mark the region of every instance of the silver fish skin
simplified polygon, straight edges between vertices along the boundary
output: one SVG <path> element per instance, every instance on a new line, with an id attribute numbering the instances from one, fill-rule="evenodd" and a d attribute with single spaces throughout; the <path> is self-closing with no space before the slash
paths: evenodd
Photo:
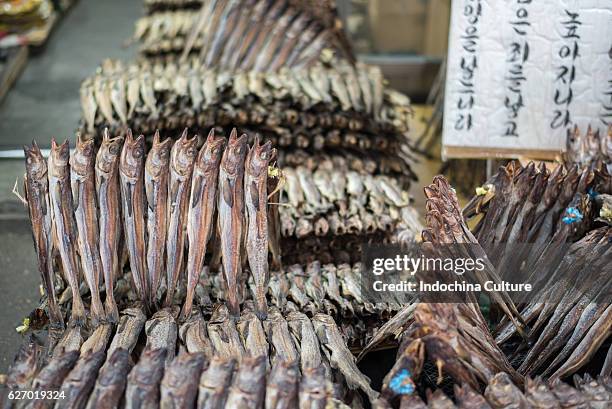
<path id="1" fill-rule="evenodd" d="M 187 219 L 187 210 L 191 185 L 191 177 L 193 169 L 194 160 L 197 154 L 196 144 L 197 136 L 189 139 L 187 135 L 187 129 L 185 129 L 180 137 L 174 144 L 170 153 L 170 171 L 168 205 L 168 224 L 166 256 L 167 291 L 165 301 L 166 306 L 172 305 L 177 282 L 183 261 L 185 242 L 184 226 Z"/>
<path id="2" fill-rule="evenodd" d="M 254 356 L 262 355 L 268 357 L 269 350 L 269 346 L 263 326 L 256 314 L 251 311 L 243 311 L 237 326 L 239 332 L 247 355 Z"/>
<path id="3" fill-rule="evenodd" d="M 300 368 L 302 372 L 310 368 L 316 368 L 322 365 L 322 357 L 319 342 L 311 321 L 305 314 L 297 311 L 292 311 L 287 316 L 287 321 L 292 335 L 299 341 L 300 357 Z"/>
<path id="4" fill-rule="evenodd" d="M 65 277 L 68 281 L 72 292 L 72 310 L 69 325 L 82 326 L 86 321 L 84 305 L 79 290 L 79 278 L 78 261 L 75 247 L 76 239 L 76 226 L 70 181 L 69 148 L 67 140 L 59 146 L 53 138 L 51 144 L 51 151 L 48 161 L 48 167 L 50 202 L 52 211 L 52 224 L 58 247 Z"/>
<path id="5" fill-rule="evenodd" d="M 75 366 L 63 381 L 60 391 L 64 393 L 66 398 L 58 399 L 55 405 L 55 409 L 70 408 L 84 408 L 91 392 L 94 387 L 98 372 L 104 361 L 105 357 L 105 350 L 85 354 L 85 356 L 81 355 Z"/>
<path id="6" fill-rule="evenodd" d="M 228 306 L 232 316 L 238 318 L 240 310 L 238 295 L 237 281 L 241 271 L 241 260 L 240 256 L 243 237 L 244 209 L 244 188 L 243 184 L 244 172 L 244 163 L 246 152 L 246 134 L 237 138 L 237 132 L 234 128 L 230 135 L 228 145 L 225 150 L 221 162 L 219 176 L 218 213 L 219 233 L 220 231 L 223 272 L 226 282 Z"/>
<path id="7" fill-rule="evenodd" d="M 119 176 L 119 158 L 123 141 L 121 136 L 111 138 L 107 129 L 105 129 L 102 142 L 97 154 L 95 168 L 96 187 L 99 212 L 99 248 L 106 293 L 105 304 L 106 320 L 112 323 L 118 322 L 119 316 L 114 294 L 114 284 L 119 275 L 119 245 L 121 234 L 121 221 L 119 199 L 120 195 Z"/>
<path id="8" fill-rule="evenodd" d="M 263 320 L 267 318 L 267 305 L 266 294 L 269 280 L 268 259 L 268 221 L 267 214 L 268 194 L 267 190 L 268 168 L 270 161 L 276 156 L 276 152 L 269 141 L 261 146 L 257 136 L 253 145 L 246 156 L 245 165 L 244 188 L 247 225 L 246 248 L 249 264 L 255 285 L 255 311 L 258 317 Z"/>
<path id="9" fill-rule="evenodd" d="M 200 150 L 194 164 L 187 216 L 187 236 L 189 244 L 189 251 L 187 259 L 187 293 L 181 316 L 184 320 L 190 316 L 192 307 L 195 289 L 204 265 L 204 260 L 207 246 L 213 231 L 213 217 L 215 213 L 219 166 L 225 142 L 225 138 L 216 138 L 212 129 L 205 143 Z"/>
<path id="10" fill-rule="evenodd" d="M 86 409 L 113 409 L 118 408 L 126 387 L 127 379 L 126 375 L 130 369 L 129 352 L 125 349 L 119 348 L 114 350 L 102 367 L 100 368 L 94 388 L 89 397 Z"/>
<path id="11" fill-rule="evenodd" d="M 168 183 L 170 148 L 172 143 L 171 137 L 160 142 L 160 134 L 157 130 L 153 139 L 153 145 L 146 158 L 144 180 L 147 203 L 147 231 L 148 235 L 147 256 L 148 279 L 151 285 L 149 296 L 153 304 L 156 302 L 157 293 L 164 264 L 164 258 L 166 245 L 167 223 L 168 213 L 167 209 L 168 203 Z"/>
<path id="12" fill-rule="evenodd" d="M 265 383 L 266 373 L 266 359 L 263 355 L 256 357 L 247 357 L 243 359 L 238 370 L 228 395 L 226 407 L 230 408 L 241 409 L 258 408 L 262 405 L 264 398 L 266 382 Z"/>
<path id="13" fill-rule="evenodd" d="M 227 398 L 228 391 L 232 381 L 233 372 L 236 365 L 236 361 L 229 358 L 223 358 L 219 356 L 215 356 L 211 361 L 209 367 L 204 371 L 200 377 L 198 392 L 198 398 L 197 407 L 200 409 L 211 409 L 224 408 Z"/>
<path id="14" fill-rule="evenodd" d="M 195 405 L 198 389 L 199 379 L 205 359 L 203 353 L 182 353 L 175 358 L 167 367 L 161 383 L 161 401 L 160 405 L 162 409 L 173 409 L 190 408 Z"/>
<path id="15" fill-rule="evenodd" d="M 81 135 L 77 135 L 76 147 L 70 161 L 72 194 L 75 207 L 75 216 L 78 234 L 77 242 L 80 256 L 82 269 L 91 295 L 91 321 L 94 328 L 106 317 L 99 293 L 99 284 L 103 273 L 98 243 L 99 238 L 98 219 L 98 213 L 95 182 L 95 148 L 93 139 L 85 140 Z"/>
<path id="16" fill-rule="evenodd" d="M 129 129 L 127 135 L 120 158 L 120 176 L 125 238 L 128 252 L 131 271 L 138 297 L 148 306 L 150 303 L 145 261 L 145 210 L 144 169 L 145 150 L 144 143 L 144 135 L 140 135 L 135 140 Z"/>
<path id="17" fill-rule="evenodd" d="M 164 371 L 164 364 L 167 354 L 167 350 L 163 348 L 155 349 L 146 348 L 141 355 L 137 364 L 133 367 L 128 376 L 125 398 L 125 405 L 126 409 L 153 408 L 158 408 L 160 403 L 160 385 Z"/>
<path id="18" fill-rule="evenodd" d="M 26 168 L 25 189 L 35 248 L 38 261 L 38 265 L 47 299 L 50 321 L 52 326 L 58 328 L 63 327 L 63 317 L 58 305 L 54 285 L 53 252 L 52 218 L 49 200 L 49 186 L 47 162 L 43 157 L 40 149 L 34 141 L 31 147 L 24 145 L 24 152 L 26 160 Z"/>
<path id="19" fill-rule="evenodd" d="M 282 360 L 288 362 L 297 362 L 299 359 L 299 355 L 291 334 L 289 331 L 289 327 L 287 322 L 280 312 L 276 307 L 271 307 L 269 313 L 268 318 L 264 323 L 266 330 L 269 343 L 273 346 L 274 354 L 272 357 L 272 362 L 274 363 L 279 360 Z"/>

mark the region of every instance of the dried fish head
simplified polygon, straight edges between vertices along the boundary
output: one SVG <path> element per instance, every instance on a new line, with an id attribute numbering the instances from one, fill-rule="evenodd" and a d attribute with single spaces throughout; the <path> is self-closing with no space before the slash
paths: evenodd
<path id="1" fill-rule="evenodd" d="M 24 145 L 24 152 L 26 160 L 26 166 L 28 169 L 28 173 L 31 177 L 37 181 L 42 180 L 47 178 L 47 163 L 43 157 L 41 151 L 39 147 L 35 141 L 33 141 L 32 146 Z"/>
<path id="2" fill-rule="evenodd" d="M 153 140 L 152 147 L 147 155 L 145 167 L 147 173 L 154 178 L 160 176 L 160 172 L 168 172 L 166 165 L 168 162 L 167 158 L 169 157 L 170 151 L 172 144 L 172 139 L 170 138 L 160 141 L 159 131 L 156 131 Z"/>
<path id="3" fill-rule="evenodd" d="M 205 142 L 197 157 L 195 166 L 202 170 L 203 174 L 209 174 L 217 171 L 222 154 L 226 139 L 222 137 L 217 138 L 214 133 L 214 129 L 211 129 Z"/>
<path id="4" fill-rule="evenodd" d="M 76 178 L 80 179 L 84 179 L 92 175 L 94 171 L 94 167 L 95 157 L 94 152 L 95 148 L 93 139 L 84 139 L 81 134 L 78 134 L 76 140 L 76 146 L 71 161 L 71 169 Z"/>
<path id="5" fill-rule="evenodd" d="M 239 167 L 244 165 L 243 160 L 246 147 L 247 137 L 246 133 L 237 138 L 237 130 L 234 128 L 231 133 L 228 143 L 223 155 L 221 165 L 225 172 L 230 176 L 235 176 L 238 172 Z"/>
<path id="6" fill-rule="evenodd" d="M 269 162 L 276 156 L 276 149 L 273 149 L 271 141 L 268 141 L 262 145 L 259 144 L 259 138 L 255 137 L 254 143 L 247 156 L 245 165 L 247 173 L 256 178 L 262 174 L 262 172 L 267 172 Z"/>
<path id="7" fill-rule="evenodd" d="M 50 162 L 54 164 L 54 166 L 49 166 L 49 170 L 52 174 L 54 176 L 58 178 L 64 178 L 69 177 L 69 169 L 68 165 L 70 157 L 69 146 L 68 140 L 64 141 L 62 144 L 58 145 L 54 137 L 51 141 L 51 149 L 49 158 Z"/>
<path id="8" fill-rule="evenodd" d="M 178 175 L 183 177 L 189 174 L 193 164 L 193 162 L 197 154 L 196 144 L 197 142 L 197 135 L 190 139 L 186 128 L 179 139 L 174 144 L 171 151 L 171 161 L 170 166 Z"/>
<path id="9" fill-rule="evenodd" d="M 96 166 L 99 171 L 107 175 L 112 172 L 115 163 L 121 152 L 121 147 L 123 143 L 123 136 L 110 137 L 109 130 L 105 128 L 102 142 L 97 154 L 96 161 Z"/>
<path id="10" fill-rule="evenodd" d="M 121 153 L 120 170 L 125 176 L 133 180 L 138 179 L 142 169 L 145 150 L 144 144 L 145 140 L 144 135 L 141 135 L 136 138 L 133 137 L 131 130 L 128 130 L 127 136 Z"/>

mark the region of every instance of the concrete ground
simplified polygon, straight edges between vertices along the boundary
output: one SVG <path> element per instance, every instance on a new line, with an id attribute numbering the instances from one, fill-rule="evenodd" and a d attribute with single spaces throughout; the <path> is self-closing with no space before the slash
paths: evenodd
<path id="1" fill-rule="evenodd" d="M 48 147 L 51 137 L 72 138 L 80 117 L 79 86 L 82 80 L 93 73 L 103 58 L 131 59 L 134 49 L 126 49 L 121 46 L 132 35 L 134 22 L 142 13 L 142 0 L 79 0 L 60 21 L 44 48 L 32 53 L 23 73 L 0 106 L 0 155 L 8 150 L 20 150 L 23 144 L 36 139 L 42 147 Z M 2 305 L 0 316 L 0 373 L 5 373 L 16 352 L 21 336 L 14 330 L 37 304 L 39 299 L 39 277 L 26 210 L 11 192 L 16 178 L 23 176 L 23 160 L 0 159 L 0 298 Z"/>

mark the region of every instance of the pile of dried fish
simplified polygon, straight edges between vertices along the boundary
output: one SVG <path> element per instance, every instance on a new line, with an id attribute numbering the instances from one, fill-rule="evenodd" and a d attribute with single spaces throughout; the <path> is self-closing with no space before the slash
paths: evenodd
<path id="1" fill-rule="evenodd" d="M 608 164 L 608 171 L 612 173 L 612 124 L 607 128 L 607 132 L 598 130 L 594 130 L 589 126 L 587 130 L 583 135 L 577 126 L 570 133 L 569 131 L 566 143 L 566 150 L 563 155 L 564 163 L 569 164 L 577 164 L 584 168 L 592 163 L 599 161 Z"/>
<path id="2" fill-rule="evenodd" d="M 107 125 L 113 131 L 129 127 L 146 132 L 158 129 L 165 132 L 179 131 L 186 127 L 200 130 L 212 122 L 224 126 L 229 123 L 260 133 L 285 150 L 291 146 L 303 149 L 342 149 L 385 153 L 395 157 L 410 157 L 405 145 L 411 111 L 408 98 L 384 86 L 380 69 L 361 65 L 354 68 L 348 65 L 332 68 L 318 66 L 303 70 L 282 70 L 276 73 L 234 72 L 209 70 L 197 65 L 168 63 L 131 65 L 125 69 L 120 62 L 107 60 L 96 75 L 85 80 L 81 87 L 81 102 L 84 116 L 83 131 L 99 138 Z"/>
<path id="3" fill-rule="evenodd" d="M 61 406 L 82 408 L 111 407 L 201 407 L 220 408 L 224 407 L 275 408 L 312 407 L 346 408 L 348 403 L 361 401 L 360 390 L 373 402 L 379 395 L 369 386 L 370 380 L 359 371 L 332 318 L 324 314 L 317 314 L 310 318 L 297 311 L 284 316 L 274 307 L 270 308 L 268 319 L 261 321 L 248 305 L 237 321 L 232 320 L 226 307 L 221 304 L 206 322 L 201 314 L 194 314 L 180 327 L 176 321 L 178 309 L 166 308 L 156 312 L 148 321 L 140 308 L 129 308 L 123 311 L 118 326 L 102 324 L 85 340 L 74 336 L 74 329 L 68 330 L 61 343 L 52 350 L 47 350 L 30 337 L 21 347 L 16 361 L 9 370 L 7 386 L 10 390 L 34 389 L 39 390 L 57 389 L 62 395 Z M 139 336 L 146 338 L 146 345 L 139 344 Z M 32 401 L 25 407 L 39 407 Z M 12 401 L 7 401 L 7 407 L 12 407 Z"/>
<path id="4" fill-rule="evenodd" d="M 503 292 L 488 294 L 492 301 L 489 319 L 494 317 L 494 308 L 502 315 L 497 329 L 491 332 L 473 293 L 465 293 L 462 303 L 447 303 L 425 299 L 417 305 L 408 305 L 381 327 L 361 353 L 362 357 L 384 340 L 395 337 L 400 344 L 395 364 L 385 379 L 382 394 L 394 407 L 399 404 L 418 407 L 417 390 L 423 397 L 426 389 L 436 384 L 448 385 L 449 381 L 478 392 L 482 383 L 489 385 L 479 407 L 503 407 L 526 399 L 513 384 L 521 385 L 526 382 L 525 396 L 533 395 L 535 390 L 548 393 L 552 402 L 570 398 L 608 407 L 611 398 L 603 385 L 596 396 L 578 393 L 558 380 L 579 372 L 599 373 L 606 384 L 612 372 L 612 357 L 609 347 L 612 321 L 609 283 L 610 271 L 610 220 L 602 216 L 602 198 L 609 195 L 612 180 L 605 164 L 599 161 L 586 168 L 557 166 L 552 172 L 532 164 L 522 167 L 514 162 L 501 169 L 486 188 L 484 194 L 473 199 L 462 213 L 481 217 L 473 232 L 466 225 L 454 193 L 445 179 L 438 177 L 424 190 L 427 197 L 427 229 L 423 231 L 423 241 L 434 245 L 435 254 L 451 257 L 458 255 L 446 252 L 468 251 L 465 257 L 486 259 L 483 276 L 477 274 L 476 281 L 492 280 L 499 283 L 498 274 L 522 274 L 534 284 L 536 293 L 518 305 Z M 425 357 L 437 368 L 438 378 L 420 377 L 427 363 Z M 536 388 L 529 377 L 543 376 L 550 383 Z M 460 406 L 472 407 L 462 401 L 464 393 L 455 386 L 454 396 Z M 429 272 L 425 280 L 451 280 L 442 274 Z M 433 394 L 427 393 L 429 404 L 444 397 L 439 389 Z M 448 248 L 443 245 L 452 243 L 470 245 Z M 495 384 L 504 386 L 495 393 Z M 597 360 L 596 356 L 608 356 L 605 360 Z M 517 258 L 526 261 L 517 266 Z"/>
<path id="5" fill-rule="evenodd" d="M 315 260 L 325 263 L 334 262 L 355 262 L 360 260 L 361 254 L 360 248 L 365 243 L 397 242 L 399 232 L 404 236 L 418 237 L 420 226 L 415 209 L 410 206 L 410 198 L 407 192 L 402 190 L 395 180 L 383 175 L 360 174 L 354 171 L 347 172 L 333 168 L 326 169 L 320 166 L 314 173 L 301 166 L 296 168 L 283 168 L 284 185 L 281 193 L 280 222 L 281 247 L 284 261 L 306 263 Z"/>
<path id="6" fill-rule="evenodd" d="M 320 60 L 323 49 L 332 50 L 353 61 L 352 50 L 342 29 L 342 24 L 336 13 L 335 1 L 323 0 L 262 1 L 252 0 L 210 0 L 202 4 L 200 10 L 184 7 L 177 8 L 170 5 L 150 5 L 157 10 L 137 20 L 133 40 L 140 41 L 140 52 L 148 57 L 163 55 L 178 56 L 199 55 L 198 59 L 207 67 L 216 67 L 223 70 L 234 69 L 265 71 L 275 70 L 281 67 L 306 67 Z"/>

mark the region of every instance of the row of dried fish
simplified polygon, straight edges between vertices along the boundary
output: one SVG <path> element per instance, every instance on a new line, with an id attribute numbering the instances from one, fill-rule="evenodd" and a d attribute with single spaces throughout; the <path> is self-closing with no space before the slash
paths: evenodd
<path id="1" fill-rule="evenodd" d="M 558 381 L 548 384 L 539 379 L 527 379 L 524 387 L 513 383 L 511 379 L 506 373 L 500 372 L 493 377 L 482 393 L 466 384 L 462 385 L 455 384 L 453 388 L 454 401 L 440 389 L 433 391 L 427 390 L 424 399 L 415 392 L 416 388 L 414 384 L 418 379 L 421 368 L 415 365 L 416 373 L 411 373 L 406 370 L 397 373 L 385 380 L 383 396 L 387 398 L 385 403 L 381 398 L 377 403 L 376 409 L 382 409 L 394 407 L 403 409 L 452 408 L 468 409 L 472 408 L 489 409 L 524 408 L 542 409 L 547 408 L 608 408 L 612 403 L 612 381 L 610 377 L 603 377 L 595 379 L 587 375 L 583 378 L 578 376 L 574 377 L 574 386 L 564 382 Z"/>
<path id="2" fill-rule="evenodd" d="M 352 51 L 336 15 L 334 2 L 320 1 L 314 7 L 303 1 L 288 2 L 284 0 L 268 1 L 244 0 L 216 0 L 203 3 L 199 11 L 184 9 L 155 12 L 137 20 L 133 40 L 141 42 L 140 51 L 146 55 L 171 54 L 180 55 L 184 58 L 195 53 L 205 66 L 223 69 L 238 69 L 262 71 L 273 71 L 283 67 L 302 67 L 311 65 L 320 59 L 322 50 L 327 49 L 339 52 L 343 57 L 353 61 Z"/>
<path id="3" fill-rule="evenodd" d="M 155 127 L 162 118 L 167 124 L 159 129 L 199 125 L 208 127 L 211 122 L 201 123 L 200 119 L 209 119 L 208 115 L 236 119 L 238 125 L 260 127 L 287 137 L 296 136 L 302 127 L 307 138 L 312 138 L 310 128 L 322 128 L 317 132 L 327 139 L 325 130 L 346 129 L 372 136 L 372 148 L 390 142 L 392 138 L 384 133 L 403 134 L 407 132 L 411 110 L 408 98 L 384 86 L 383 78 L 378 68 L 360 65 L 354 68 L 347 65 L 331 68 L 317 66 L 302 70 L 282 70 L 277 73 L 258 73 L 251 71 L 220 71 L 205 69 L 197 63 L 190 64 L 162 63 L 153 64 L 145 63 L 123 67 L 121 63 L 107 60 L 96 75 L 85 80 L 81 87 L 81 102 L 84 118 L 84 126 L 89 133 L 107 126 L 133 126 L 137 122 L 142 126 Z M 283 131 L 275 131 L 279 128 L 288 128 Z"/>
<path id="4" fill-rule="evenodd" d="M 417 179 L 407 161 L 413 159 L 408 157 L 404 160 L 398 157 L 371 151 L 366 152 L 360 151 L 358 155 L 351 151 L 339 149 L 327 149 L 325 153 L 318 152 L 313 154 L 303 149 L 296 149 L 288 152 L 282 151 L 278 152 L 278 162 L 280 166 L 295 168 L 302 166 L 313 172 L 319 169 L 335 169 L 346 172 L 353 171 L 361 174 L 365 173 L 373 175 L 382 174 L 390 176 L 402 187 L 407 188 L 411 183 Z"/>
<path id="5" fill-rule="evenodd" d="M 213 235 L 215 218 L 218 225 L 216 238 L 228 291 L 228 300 L 233 314 L 238 315 L 239 306 L 235 297 L 236 277 L 241 274 L 242 262 L 248 260 L 257 287 L 256 306 L 264 317 L 267 310 L 265 297 L 268 275 L 268 193 L 268 165 L 275 155 L 270 143 L 261 145 L 257 142 L 247 151 L 246 134 L 239 138 L 234 129 L 228 142 L 211 132 L 200 150 L 196 148 L 197 138 L 188 138 L 186 131 L 175 143 L 169 138 L 162 141 L 157 133 L 149 155 L 144 154 L 144 135 L 134 139 L 129 131 L 123 144 L 123 137 L 110 138 L 107 133 L 97 153 L 92 140 L 78 138 L 75 151 L 70 158 L 68 141 L 61 145 L 53 141 L 48 164 L 35 144 L 30 148 L 26 147 L 26 193 L 41 272 L 49 300 L 50 317 L 54 325 L 63 323 L 53 288 L 54 254 L 58 252 L 64 278 L 70 283 L 72 298 L 71 322 L 78 325 L 85 324 L 85 310 L 79 290 L 79 274 L 83 271 L 91 296 L 91 319 L 93 328 L 103 320 L 117 321 L 117 310 L 113 288 L 123 269 L 121 241 L 127 250 L 130 271 L 138 298 L 148 310 L 156 308 L 162 274 L 166 272 L 166 306 L 173 305 L 175 289 L 181 272 L 186 271 L 188 289 L 182 317 L 187 318 L 191 311 L 195 287 L 203 267 L 208 243 Z M 98 287 L 101 282 L 105 282 L 106 308 L 102 306 Z M 241 259 L 243 249 L 247 255 Z"/>
<path id="6" fill-rule="evenodd" d="M 348 407 L 343 403 L 359 399 L 358 390 L 364 392 L 372 402 L 379 396 L 369 385 L 369 379 L 360 372 L 333 319 L 325 314 L 317 314 L 312 319 L 299 312 L 292 312 L 284 316 L 274 307 L 269 310 L 269 319 L 261 322 L 252 309 L 246 308 L 237 322 L 231 319 L 227 308 L 221 304 L 207 323 L 198 313 L 179 327 L 176 320 L 178 309 L 161 309 L 148 320 L 139 308 L 130 308 L 123 311 L 119 324 L 115 329 L 110 323 L 102 325 L 84 341 L 78 327 L 67 330 L 57 345 L 41 346 L 31 338 L 22 347 L 8 373 L 6 386 L 11 390 L 33 389 L 38 390 L 58 389 L 65 395 L 61 407 L 93 408 L 98 407 L 198 407 L 213 408 L 232 407 L 301 408 Z M 46 407 L 45 401 L 31 401 L 25 407 Z M 140 335 L 146 336 L 146 345 L 139 344 Z M 7 401 L 8 408 L 14 402 Z"/>

